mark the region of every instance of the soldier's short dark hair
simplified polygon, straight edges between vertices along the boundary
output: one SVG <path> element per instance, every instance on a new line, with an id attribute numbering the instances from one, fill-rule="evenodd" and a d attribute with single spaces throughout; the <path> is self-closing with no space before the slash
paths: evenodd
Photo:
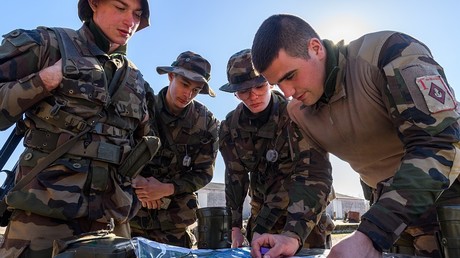
<path id="1" fill-rule="evenodd" d="M 258 72 L 264 72 L 277 56 L 280 50 L 284 49 L 286 53 L 293 57 L 309 58 L 308 52 L 306 46 L 311 38 L 320 38 L 314 29 L 303 19 L 297 16 L 286 14 L 277 14 L 269 17 L 262 23 L 255 35 L 252 47 L 252 59 L 254 66 Z"/>

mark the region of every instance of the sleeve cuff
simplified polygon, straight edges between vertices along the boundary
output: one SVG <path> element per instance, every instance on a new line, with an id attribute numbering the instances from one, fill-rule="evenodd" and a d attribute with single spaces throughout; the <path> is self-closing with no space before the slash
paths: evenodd
<path id="1" fill-rule="evenodd" d="M 381 252 L 382 251 L 390 249 L 395 241 L 396 241 L 402 232 L 406 229 L 407 225 L 403 221 L 393 214 L 386 212 L 380 207 L 374 205 L 371 209 L 362 216 L 362 220 L 357 230 L 363 233 L 369 237 L 372 241 L 375 249 Z"/>
<path id="2" fill-rule="evenodd" d="M 233 209 L 231 210 L 232 214 L 232 227 L 237 227 L 241 229 L 243 225 L 242 221 L 242 213 L 237 210 L 233 210 Z"/>
<path id="3" fill-rule="evenodd" d="M 177 182 L 173 181 L 174 182 L 169 182 L 172 183 L 174 186 L 174 191 L 173 195 L 177 195 L 182 193 L 183 192 L 180 186 Z"/>

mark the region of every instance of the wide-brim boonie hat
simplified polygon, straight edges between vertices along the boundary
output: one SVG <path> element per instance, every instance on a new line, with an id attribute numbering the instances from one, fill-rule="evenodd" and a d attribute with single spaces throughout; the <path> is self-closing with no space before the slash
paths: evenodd
<path id="1" fill-rule="evenodd" d="M 209 85 L 211 66 L 209 62 L 204 58 L 202 56 L 191 51 L 187 51 L 180 54 L 174 62 L 169 66 L 158 66 L 156 69 L 159 74 L 163 74 L 171 72 L 178 74 L 193 81 L 199 82 L 203 82 L 204 86 L 200 93 L 201 94 L 207 94 L 212 97 L 216 97 L 215 93 Z"/>
<path id="2" fill-rule="evenodd" d="M 87 21 L 91 20 L 93 16 L 93 12 L 88 2 L 90 0 L 79 0 L 78 5 L 78 15 L 81 21 Z M 150 25 L 149 18 L 150 13 L 149 10 L 149 5 L 148 0 L 141 0 L 142 10 L 142 14 L 140 23 L 137 29 L 137 31 L 149 26 Z"/>
<path id="3" fill-rule="evenodd" d="M 251 56 L 251 49 L 246 49 L 238 52 L 231 56 L 228 62 L 227 67 L 227 76 L 228 82 L 219 88 L 219 90 L 232 93 L 249 89 L 258 86 L 267 81 L 264 77 L 256 71 L 252 63 Z"/>

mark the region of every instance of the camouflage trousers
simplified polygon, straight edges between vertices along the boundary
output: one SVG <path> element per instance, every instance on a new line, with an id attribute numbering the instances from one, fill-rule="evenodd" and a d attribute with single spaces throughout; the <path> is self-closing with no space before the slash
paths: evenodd
<path id="1" fill-rule="evenodd" d="M 167 231 L 159 229 L 142 229 L 133 227 L 131 230 L 132 237 L 143 237 L 157 242 L 164 243 L 170 245 L 178 246 L 188 248 L 192 248 L 196 243 L 196 239 L 189 227 L 185 228 L 181 228 L 171 229 L 167 230 Z"/>
<path id="2" fill-rule="evenodd" d="M 0 248 L 0 257 L 5 258 L 50 258 L 52 254 L 52 250 L 53 240 L 65 238 L 81 234 L 87 232 L 103 229 L 107 229 L 107 224 L 88 220 L 83 218 L 77 219 L 73 221 L 64 221 L 52 218 L 42 216 L 20 210 L 15 210 L 11 217 L 5 233 L 3 242 Z M 113 233 L 117 235 L 130 238 L 130 233 L 129 224 L 123 224 L 121 225 L 116 225 Z"/>
<path id="3" fill-rule="evenodd" d="M 460 182 L 458 178 L 449 189 L 445 190 L 434 206 L 433 206 L 415 222 L 404 231 L 389 252 L 417 256 L 439 258 L 443 257 L 439 249 L 438 240 L 435 233 L 440 232 L 440 230 L 436 212 L 436 206 L 445 205 L 460 205 Z"/>

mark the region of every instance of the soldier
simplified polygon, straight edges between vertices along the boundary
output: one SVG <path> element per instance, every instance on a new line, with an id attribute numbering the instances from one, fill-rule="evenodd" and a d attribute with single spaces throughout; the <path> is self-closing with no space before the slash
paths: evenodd
<path id="1" fill-rule="evenodd" d="M 229 58 L 227 69 L 228 83 L 222 86 L 220 90 L 232 93 L 242 102 L 222 120 L 219 136 L 219 148 L 226 165 L 225 180 L 226 204 L 232 211 L 232 247 L 239 247 L 243 245 L 244 239 L 241 229 L 243 204 L 248 191 L 251 198 L 251 215 L 247 224 L 246 236 L 249 241 L 257 239 L 263 233 L 281 234 L 295 238 L 306 248 L 326 248 L 326 224 L 326 220 L 318 226 L 322 211 L 326 208 L 332 181 L 329 161 L 326 158 L 314 165 L 309 165 L 308 161 L 311 156 L 320 156 L 320 153 L 310 153 L 305 139 L 297 127 L 289 118 L 286 108 L 288 101 L 279 91 L 275 91 L 260 74 L 255 71 L 252 65 L 250 49 L 246 49 L 236 53 Z M 309 196 L 316 196 L 314 202 L 308 204 L 303 202 Z"/>
<path id="2" fill-rule="evenodd" d="M 331 153 L 348 162 L 366 184 L 374 189 L 373 204 L 362 217 L 358 229 L 350 236 L 332 247 L 328 257 L 382 257 L 382 251 L 389 251 L 397 240 L 395 251 L 417 256 L 440 257 L 435 236 L 439 226 L 436 217 L 436 205 L 460 204 L 459 160 L 459 131 L 457 103 L 442 68 L 433 58 L 428 48 L 421 42 L 403 33 L 388 31 L 367 34 L 347 45 L 342 42 L 335 44 L 328 40 L 322 40 L 309 24 L 300 18 L 292 15 L 273 15 L 264 21 L 256 33 L 252 48 L 254 66 L 272 84 L 277 84 L 287 97 L 293 98 L 288 107 L 290 117 L 296 122 L 312 144 L 312 148 Z M 260 257 L 257 247 L 261 245 L 271 245 L 270 257 L 294 254 L 298 247 L 295 240 L 266 234 L 253 245 L 254 257 Z"/>
<path id="3" fill-rule="evenodd" d="M 78 15 L 84 23 L 78 31 L 67 29 L 62 34 L 45 27 L 29 30 L 18 29 L 6 34 L 0 49 L 0 76 L 1 104 L 0 126 L 3 131 L 25 116 L 25 149 L 20 158 L 16 172 L 16 182 L 21 183 L 23 179 L 28 181 L 25 186 L 9 193 L 6 202 L 13 211 L 0 252 L 0 257 L 51 257 L 53 240 L 64 238 L 95 230 L 106 229 L 111 217 L 115 223 L 114 234 L 130 238 L 129 220 L 140 206 L 134 195 L 131 183 L 132 174 L 121 174 L 118 170 L 136 145 L 149 132 L 148 115 L 145 94 L 148 87 L 139 70 L 126 57 L 127 43 L 134 33 L 150 25 L 148 0 L 79 0 L 78 5 Z M 41 166 L 50 158 L 47 166 L 31 178 L 25 179 L 35 166 Z M 68 141 L 74 143 L 63 154 L 53 151 Z M 62 39 L 65 44 L 57 44 Z M 69 54 L 64 58 L 61 53 Z"/>
<path id="4" fill-rule="evenodd" d="M 141 236 L 155 241 L 189 248 L 193 246 L 195 240 L 189 226 L 197 220 L 196 211 L 198 207 L 196 191 L 208 184 L 212 179 L 218 147 L 217 133 L 219 122 L 205 106 L 194 99 L 199 93 L 214 97 L 215 93 L 209 85 L 211 65 L 206 59 L 190 50 L 180 54 L 171 66 L 161 66 L 156 69 L 159 74 L 168 74 L 169 86 L 163 88 L 158 94 L 148 100 L 148 107 L 151 114 L 156 114 L 150 122 L 162 142 L 162 146 L 155 157 L 144 169 L 133 185 L 143 207 L 131 222 L 133 236 Z"/>

